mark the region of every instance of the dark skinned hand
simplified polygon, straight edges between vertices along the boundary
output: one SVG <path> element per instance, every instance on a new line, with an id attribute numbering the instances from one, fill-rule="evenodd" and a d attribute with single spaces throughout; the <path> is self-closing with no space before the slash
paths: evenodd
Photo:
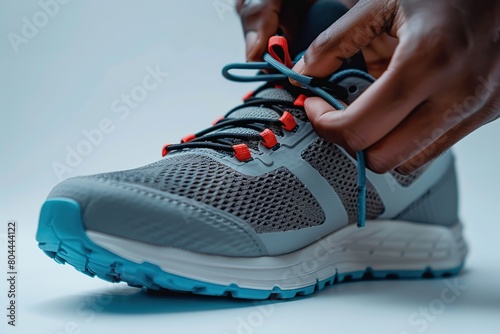
<path id="1" fill-rule="evenodd" d="M 500 116 L 500 2 L 496 0 L 360 0 L 350 11 L 321 34 L 311 45 L 303 58 L 294 68 L 297 73 L 317 77 L 326 77 L 340 67 L 343 60 L 366 48 L 386 33 L 398 41 L 393 56 L 383 59 L 390 47 L 371 54 L 365 54 L 369 64 L 378 65 L 377 70 L 372 66 L 370 73 L 380 74 L 379 79 L 352 104 L 342 111 L 335 110 L 323 100 L 315 97 L 307 99 L 305 107 L 309 118 L 319 135 L 342 146 L 350 153 L 365 149 L 368 168 L 376 172 L 383 173 L 395 168 L 402 174 L 408 174 L 435 158 L 471 132 Z"/>

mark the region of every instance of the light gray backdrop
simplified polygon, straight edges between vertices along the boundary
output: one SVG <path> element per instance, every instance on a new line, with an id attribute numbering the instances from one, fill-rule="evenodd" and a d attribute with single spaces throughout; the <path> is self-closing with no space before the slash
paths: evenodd
<path id="1" fill-rule="evenodd" d="M 62 178 L 79 175 L 134 167 L 158 160 L 163 143 L 178 141 L 183 136 L 203 128 L 240 101 L 240 97 L 253 86 L 227 82 L 220 75 L 220 68 L 228 62 L 244 60 L 244 47 L 239 21 L 231 7 L 234 0 L 161 1 L 157 0 L 137 1 L 0 0 L 0 237 L 0 269 L 6 273 L 6 224 L 9 219 L 17 219 L 19 227 L 17 238 L 19 268 L 17 328 L 6 326 L 7 280 L 0 278 L 1 332 L 16 333 L 300 333 L 312 332 L 323 333 L 445 333 L 493 332 L 500 311 L 499 224 L 498 211 L 500 122 L 487 126 L 457 145 L 461 192 L 461 212 L 471 249 L 465 272 L 457 280 L 362 282 L 334 286 L 310 297 L 286 302 L 254 302 L 178 295 L 150 296 L 123 285 L 114 285 L 84 276 L 68 266 L 57 265 L 38 249 L 34 237 L 40 207 L 51 188 Z M 450 284 L 460 285 L 453 302 L 443 303 L 442 291 Z M 84 142 L 89 134 L 93 134 L 91 145 Z M 147 76 L 156 71 L 156 80 Z"/>

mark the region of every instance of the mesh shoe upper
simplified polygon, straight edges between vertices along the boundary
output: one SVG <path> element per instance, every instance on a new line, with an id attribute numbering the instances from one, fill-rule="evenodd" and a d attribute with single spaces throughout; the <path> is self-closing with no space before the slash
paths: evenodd
<path id="1" fill-rule="evenodd" d="M 335 144 L 329 143 L 322 139 L 318 139 L 305 150 L 301 154 L 302 158 L 314 167 L 329 183 L 339 196 L 348 214 L 349 219 L 349 223 L 355 223 L 357 212 L 357 168 L 350 160 Z M 373 185 L 368 180 L 367 184 L 366 203 L 366 219 L 374 219 L 381 215 L 384 211 L 384 205 L 381 199 Z"/>
<path id="2" fill-rule="evenodd" d="M 206 156 L 195 154 L 182 154 L 145 167 L 134 170 L 96 175 L 90 178 L 94 178 L 141 185 L 173 194 L 189 198 L 228 212 L 244 220 L 258 233 L 294 230 L 323 224 L 325 218 L 323 211 L 316 200 L 307 188 L 289 171 L 283 167 L 259 176 L 250 176 L 242 174 L 233 169 Z"/>

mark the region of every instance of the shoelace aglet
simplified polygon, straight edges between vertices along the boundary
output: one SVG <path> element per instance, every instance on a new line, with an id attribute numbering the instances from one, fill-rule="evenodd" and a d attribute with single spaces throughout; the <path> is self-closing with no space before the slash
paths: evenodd
<path id="1" fill-rule="evenodd" d="M 366 169 L 364 152 L 359 150 L 356 155 L 358 173 L 358 177 L 357 212 L 357 227 L 361 228 L 365 226 L 366 218 Z"/>

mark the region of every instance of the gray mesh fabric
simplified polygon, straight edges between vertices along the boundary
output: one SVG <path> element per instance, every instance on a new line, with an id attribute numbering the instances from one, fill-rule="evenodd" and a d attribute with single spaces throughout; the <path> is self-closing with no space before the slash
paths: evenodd
<path id="1" fill-rule="evenodd" d="M 413 203 L 395 218 L 398 219 L 422 223 L 432 223 L 442 225 L 450 226 L 459 222 L 458 211 L 458 192 L 456 170 L 454 165 L 451 165 L 441 180 L 435 184 L 420 198 Z"/>
<path id="2" fill-rule="evenodd" d="M 277 119 L 279 118 L 279 114 L 273 110 L 268 108 L 263 107 L 251 106 L 253 107 L 249 107 L 243 108 L 233 112 L 228 118 L 266 118 Z"/>
<path id="3" fill-rule="evenodd" d="M 293 97 L 287 90 L 279 88 L 267 88 L 255 95 L 258 97 L 262 97 L 272 99 L 277 99 L 287 101 L 293 101 L 294 99 Z"/>
<path id="4" fill-rule="evenodd" d="M 228 128 L 230 129 L 216 131 L 219 133 L 238 134 L 244 134 L 253 135 L 258 134 L 258 132 L 254 130 L 246 128 Z M 232 139 L 230 140 L 233 146 L 234 145 L 242 143 L 246 143 L 248 147 L 253 150 L 258 151 L 259 143 L 259 141 L 250 141 L 238 139 Z"/>
<path id="5" fill-rule="evenodd" d="M 268 88 L 258 93 L 256 96 L 271 99 L 275 99 L 287 101 L 294 101 L 295 99 L 289 92 L 284 89 L 274 88 Z M 307 120 L 307 116 L 303 110 L 298 108 L 289 108 L 288 111 L 300 120 L 305 121 Z"/>
<path id="6" fill-rule="evenodd" d="M 339 150 L 335 144 L 327 142 L 322 139 L 317 140 L 302 152 L 301 156 L 323 176 L 334 189 L 339 196 L 348 214 L 350 224 L 356 222 L 357 210 L 357 167 Z M 374 219 L 381 215 L 385 209 L 383 204 L 378 194 L 371 183 L 367 181 L 366 208 L 366 219 Z"/>
<path id="7" fill-rule="evenodd" d="M 277 119 L 281 116 L 270 108 L 258 106 L 252 106 L 239 109 L 230 114 L 228 118 L 254 118 Z M 294 97 L 289 92 L 284 89 L 278 88 L 267 88 L 256 94 L 256 97 L 270 99 L 282 100 L 289 102 L 294 101 Z M 305 121 L 308 118 L 303 110 L 296 108 L 288 108 L 287 110 L 296 117 L 301 120 Z M 280 126 L 271 126 L 269 127 L 277 136 L 283 136 L 283 131 Z M 250 148 L 256 149 L 256 143 L 248 143 Z M 237 130 L 231 132 L 243 132 L 242 129 L 236 129 Z M 235 141 L 235 143 L 239 143 L 241 141 Z M 245 130 L 249 132 L 253 130 Z"/>
<path id="8" fill-rule="evenodd" d="M 160 246 L 178 248 L 208 254 L 213 254 L 229 256 L 261 256 L 266 254 L 265 248 L 261 244 L 252 228 L 240 219 L 221 211 L 217 211 L 208 206 L 190 199 L 126 183 L 86 177 L 79 177 L 66 180 L 55 187 L 49 195 L 49 198 L 66 198 L 76 201 L 81 208 L 82 222 L 86 230 Z"/>
<path id="9" fill-rule="evenodd" d="M 234 112 L 228 117 L 229 119 L 236 118 L 245 119 L 243 118 L 276 119 L 280 117 L 278 113 L 271 109 L 263 107 L 253 106 L 255 107 L 249 107 L 243 108 Z M 240 128 L 233 128 L 227 132 L 240 133 L 247 133 L 251 132 L 255 134 L 259 134 L 259 132 L 255 130 Z M 283 129 L 279 126 L 267 126 L 278 136 L 283 136 Z M 258 142 L 251 143 L 245 142 L 250 147 L 256 149 Z M 241 141 L 234 141 L 234 143 L 238 143 Z"/>
<path id="10" fill-rule="evenodd" d="M 95 175 L 90 177 L 142 185 L 192 199 L 212 206 L 230 213 L 244 220 L 258 233 L 274 232 L 300 229 L 322 224 L 326 218 L 320 206 L 313 196 L 301 182 L 289 171 L 285 168 L 281 168 L 261 176 L 249 176 L 239 173 L 235 170 L 206 156 L 193 154 L 184 154 L 161 160 L 154 164 L 133 170 Z"/>

